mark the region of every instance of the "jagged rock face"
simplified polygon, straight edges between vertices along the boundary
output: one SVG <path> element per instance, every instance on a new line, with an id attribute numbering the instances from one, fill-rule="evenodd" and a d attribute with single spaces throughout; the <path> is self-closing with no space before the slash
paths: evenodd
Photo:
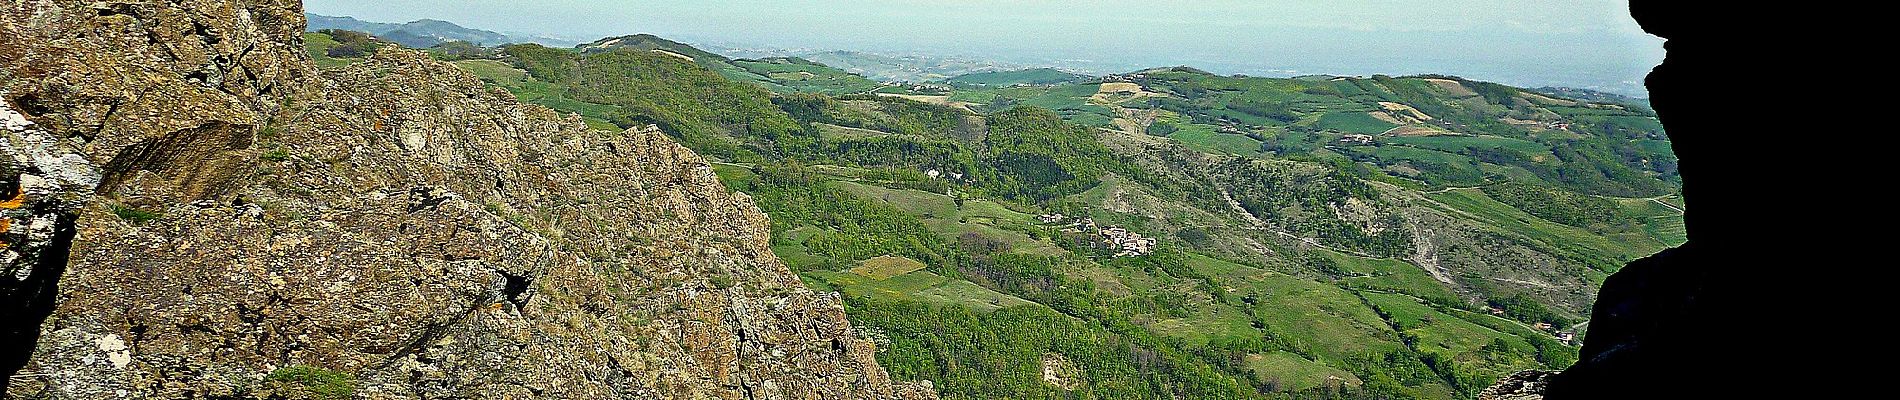
<path id="1" fill-rule="evenodd" d="M 15 391 L 48 392 L 60 398 L 149 398 L 294 396 L 299 392 L 266 374 L 296 364 L 350 374 L 359 398 L 646 398 L 803 399 L 935 398 L 927 385 L 893 383 L 875 361 L 871 343 L 856 336 L 834 294 L 810 293 L 769 251 L 766 219 L 744 195 L 726 191 L 703 160 L 652 128 L 616 133 L 590 131 L 577 118 L 530 106 L 422 53 L 390 48 L 363 64 L 318 74 L 300 56 L 301 7 L 295 2 L 188 0 L 162 6 L 58 1 L 15 3 L 0 11 L 0 82 L 13 106 L 76 165 L 97 168 L 97 179 L 44 198 L 66 200 L 76 236 L 34 352 Z M 23 147 L 12 136 L 5 154 L 19 160 Z M 160 215 L 154 218 L 127 214 L 130 208 Z"/>
<path id="2" fill-rule="evenodd" d="M 1542 400 L 1549 382 L 1558 374 L 1552 371 L 1522 371 L 1503 378 L 1498 382 L 1480 392 L 1477 398 L 1481 400 Z"/>

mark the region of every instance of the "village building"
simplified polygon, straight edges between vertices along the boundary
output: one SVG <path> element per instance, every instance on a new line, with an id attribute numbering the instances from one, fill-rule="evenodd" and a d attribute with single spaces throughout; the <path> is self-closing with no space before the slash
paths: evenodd
<path id="1" fill-rule="evenodd" d="M 1120 227 L 1110 227 L 1100 231 L 1104 244 L 1117 251 L 1114 257 L 1122 257 L 1146 255 L 1151 253 L 1158 242 L 1155 238 L 1145 237 Z"/>

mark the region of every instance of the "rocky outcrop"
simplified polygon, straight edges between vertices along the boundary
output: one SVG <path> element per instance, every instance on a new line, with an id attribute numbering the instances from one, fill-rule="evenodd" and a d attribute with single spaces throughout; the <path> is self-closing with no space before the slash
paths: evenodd
<path id="1" fill-rule="evenodd" d="M 1483 390 L 1477 396 L 1478 400 L 1542 400 L 1550 379 L 1557 373 L 1549 371 L 1524 371 L 1513 374 L 1502 379 L 1494 385 Z"/>
<path id="2" fill-rule="evenodd" d="M 10 212 L 6 271 L 41 280 L 38 293 L 51 295 L 29 346 L 9 336 L 6 345 L 33 348 L 11 391 L 63 398 L 318 397 L 401 398 L 634 398 L 831 399 L 935 398 L 927 384 L 894 383 L 876 363 L 872 343 L 856 336 L 835 294 L 810 292 L 769 252 L 767 220 L 746 197 L 723 189 L 704 160 L 651 127 L 616 133 L 589 130 L 578 118 L 526 104 L 422 53 L 390 48 L 359 65 L 318 74 L 300 54 L 301 6 L 287 1 L 180 0 L 167 3 L 38 1 L 0 5 L 0 81 L 10 114 L 3 161 L 37 214 Z"/>

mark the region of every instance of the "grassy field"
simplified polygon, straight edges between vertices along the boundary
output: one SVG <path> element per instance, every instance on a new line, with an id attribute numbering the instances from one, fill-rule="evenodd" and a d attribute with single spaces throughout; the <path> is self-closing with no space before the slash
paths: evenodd
<path id="1" fill-rule="evenodd" d="M 1481 381 L 1489 382 L 1519 370 L 1541 368 L 1535 357 L 1537 349 L 1522 337 L 1502 332 L 1440 312 L 1406 295 L 1378 293 L 1363 293 L 1364 298 L 1382 313 L 1389 316 L 1392 323 L 1406 337 L 1414 350 L 1422 354 L 1432 354 L 1443 360 L 1449 360 L 1464 369 L 1477 371 Z"/>
<path id="2" fill-rule="evenodd" d="M 1665 244 L 1652 238 L 1621 235 L 1613 239 L 1583 229 L 1551 222 L 1528 214 L 1492 199 L 1478 189 L 1459 189 L 1427 194 L 1428 197 L 1500 230 L 1525 237 L 1562 252 L 1597 260 L 1599 266 L 1611 270 L 1618 269 L 1623 262 L 1649 255 L 1666 248 Z"/>
<path id="3" fill-rule="evenodd" d="M 1032 86 L 988 88 L 967 87 L 956 91 L 949 97 L 949 101 L 982 104 L 990 108 L 1001 109 L 1016 105 L 1031 105 L 1055 111 L 1068 121 L 1088 126 L 1109 126 L 1115 115 L 1109 108 L 1090 103 L 1090 98 L 1099 92 L 1100 84 L 1066 84 L 1054 86 Z"/>
<path id="4" fill-rule="evenodd" d="M 1507 334 L 1440 312 L 1410 296 L 1395 294 L 1366 292 L 1361 294 L 1382 313 L 1389 316 L 1396 328 L 1416 338 L 1414 344 L 1415 348 L 1422 352 L 1437 352 L 1452 356 L 1475 351 L 1482 347 L 1493 343 L 1494 339 L 1503 339 L 1515 350 L 1528 354 L 1535 350 L 1521 338 Z"/>
<path id="5" fill-rule="evenodd" d="M 882 201 L 919 217 L 925 225 L 933 232 L 953 240 L 966 233 L 976 233 L 993 240 L 999 240 L 1009 245 L 1012 252 L 1047 255 L 1066 253 L 1062 249 L 1045 239 L 1036 239 L 1022 231 L 1035 223 L 1034 216 L 1013 210 L 999 203 L 983 199 L 967 199 L 960 208 L 950 196 L 908 189 L 895 189 L 855 182 L 835 181 L 833 183 L 858 196 Z"/>
<path id="6" fill-rule="evenodd" d="M 1520 139 L 1484 135 L 1478 136 L 1458 136 L 1445 135 L 1441 136 L 1397 137 L 1385 138 L 1384 142 L 1454 153 L 1476 148 L 1480 149 L 1501 147 L 1533 155 L 1547 155 L 1551 153 L 1550 147 L 1544 144 Z"/>
<path id="7" fill-rule="evenodd" d="M 881 86 L 880 83 L 840 70 L 800 59 L 770 59 L 766 60 L 736 60 L 731 63 L 752 74 L 764 77 L 777 87 L 768 87 L 776 92 L 793 92 L 822 93 L 832 95 L 851 94 L 868 92 Z"/>
<path id="8" fill-rule="evenodd" d="M 1228 154 L 1250 156 L 1259 156 L 1261 152 L 1261 142 L 1250 137 L 1241 134 L 1219 133 L 1214 126 L 1199 124 L 1178 124 L 1179 130 L 1167 136 L 1195 150 L 1217 154 Z"/>
<path id="9" fill-rule="evenodd" d="M 710 164 L 715 174 L 722 183 L 728 183 L 755 178 L 758 175 L 748 167 L 743 165 L 715 162 L 711 162 Z"/>
<path id="10" fill-rule="evenodd" d="M 824 232 L 820 228 L 805 226 L 785 232 L 780 240 L 776 241 L 772 248 L 773 253 L 777 256 L 790 268 L 795 271 L 813 270 L 822 269 L 825 258 L 810 253 L 803 243 L 812 236 Z"/>
<path id="11" fill-rule="evenodd" d="M 319 68 L 334 68 L 348 65 L 362 60 L 351 58 L 334 58 L 327 56 L 327 52 L 340 44 L 331 36 L 324 33 L 308 32 L 303 34 L 307 54 Z"/>
<path id="12" fill-rule="evenodd" d="M 1645 234 L 1669 246 L 1679 246 L 1687 241 L 1686 227 L 1682 213 L 1671 207 L 1682 208 L 1679 198 L 1671 196 L 1656 200 L 1644 199 L 1615 199 L 1623 212 L 1638 220 L 1641 224 Z"/>
<path id="13" fill-rule="evenodd" d="M 1233 340 L 1260 337 L 1260 331 L 1252 327 L 1250 317 L 1244 310 L 1230 306 L 1202 303 L 1189 305 L 1190 309 L 1186 317 L 1161 319 L 1145 325 L 1152 331 L 1160 335 L 1179 339 L 1191 346 L 1202 346 L 1214 340 Z"/>
<path id="14" fill-rule="evenodd" d="M 1456 299 L 1458 297 L 1446 285 L 1436 280 L 1424 269 L 1404 261 L 1393 259 L 1374 259 L 1361 257 L 1320 249 L 1319 253 L 1331 260 L 1342 269 L 1358 275 L 1341 279 L 1342 283 L 1349 287 L 1401 293 L 1422 298 Z"/>
<path id="15" fill-rule="evenodd" d="M 1256 319 L 1264 323 L 1271 334 L 1287 342 L 1300 352 L 1323 362 L 1339 362 L 1354 354 L 1376 354 L 1404 346 L 1383 319 L 1351 293 L 1334 286 L 1271 272 L 1231 280 L 1241 296 L 1253 295 L 1258 299 L 1252 312 Z"/>
<path id="16" fill-rule="evenodd" d="M 810 271 L 803 274 L 808 281 L 820 281 L 827 287 L 849 296 L 868 296 L 873 298 L 889 300 L 902 300 L 963 305 L 978 311 L 992 311 L 1000 308 L 1032 305 L 1036 303 L 988 289 L 960 279 L 947 278 L 927 271 L 915 271 L 881 279 L 857 273 L 855 269 L 850 272 L 820 271 Z"/>
<path id="17" fill-rule="evenodd" d="M 1379 134 L 1398 126 L 1379 119 L 1364 112 L 1333 112 L 1322 115 L 1318 121 L 1318 127 L 1322 129 L 1329 129 L 1348 133 L 1371 134 Z"/>
<path id="18" fill-rule="evenodd" d="M 1484 166 L 1467 156 L 1434 150 L 1404 146 L 1355 146 L 1344 148 L 1344 152 L 1361 157 L 1368 157 L 1374 159 L 1376 165 L 1401 166 L 1420 172 L 1400 175 L 1422 180 L 1428 184 L 1438 186 L 1473 185 L 1483 182 Z"/>
<path id="19" fill-rule="evenodd" d="M 894 256 L 881 256 L 862 261 L 857 267 L 851 269 L 850 272 L 877 280 L 883 280 L 921 270 L 927 268 L 925 264 L 909 258 Z"/>
<path id="20" fill-rule="evenodd" d="M 1250 354 L 1245 357 L 1244 362 L 1248 369 L 1276 384 L 1281 388 L 1288 390 L 1301 390 L 1322 387 L 1333 384 L 1349 387 L 1358 386 L 1362 383 L 1358 377 L 1348 372 L 1307 359 L 1291 352 L 1278 351 L 1264 354 Z"/>

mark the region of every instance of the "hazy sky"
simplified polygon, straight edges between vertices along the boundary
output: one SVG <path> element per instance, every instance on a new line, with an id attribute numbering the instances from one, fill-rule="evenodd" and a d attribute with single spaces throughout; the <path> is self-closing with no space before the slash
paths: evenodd
<path id="1" fill-rule="evenodd" d="M 1063 66 L 1101 72 L 1122 72 L 1153 66 L 1189 65 L 1216 72 L 1271 76 L 1302 74 L 1344 75 L 1441 73 L 1524 86 L 1563 85 L 1642 95 L 1641 78 L 1663 58 L 1662 40 L 1644 33 L 1628 15 L 1626 0 L 1460 0 L 1438 1 L 1341 0 L 1309 1 L 1243 0 L 1172 1 L 1162 0 L 752 0 L 637 1 L 581 0 L 506 1 L 307 0 L 307 11 L 387 23 L 432 18 L 488 30 L 552 34 L 582 39 L 647 32 L 691 43 L 915 53 Z"/>

